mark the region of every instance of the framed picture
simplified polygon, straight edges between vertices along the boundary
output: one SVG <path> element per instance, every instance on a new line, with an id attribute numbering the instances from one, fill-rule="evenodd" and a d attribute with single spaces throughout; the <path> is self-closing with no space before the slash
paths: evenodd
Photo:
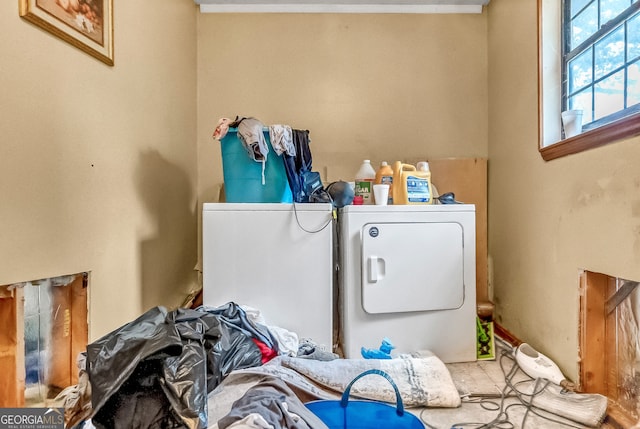
<path id="1" fill-rule="evenodd" d="M 19 0 L 19 13 L 21 17 L 109 65 L 113 66 L 114 62 L 113 47 L 113 0 Z"/>

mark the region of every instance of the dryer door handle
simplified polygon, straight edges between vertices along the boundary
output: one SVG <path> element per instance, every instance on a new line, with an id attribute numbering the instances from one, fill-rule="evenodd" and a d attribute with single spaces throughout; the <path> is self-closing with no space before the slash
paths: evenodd
<path id="1" fill-rule="evenodd" d="M 377 283 L 379 279 L 383 276 L 384 272 L 384 259 L 376 256 L 368 256 L 368 283 Z"/>

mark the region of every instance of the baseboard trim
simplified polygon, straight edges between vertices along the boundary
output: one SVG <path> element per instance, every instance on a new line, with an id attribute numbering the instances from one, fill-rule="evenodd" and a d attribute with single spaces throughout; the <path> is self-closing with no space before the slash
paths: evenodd
<path id="1" fill-rule="evenodd" d="M 519 339 L 513 334 L 498 323 L 494 320 L 494 334 L 498 336 L 505 341 L 511 345 L 511 346 L 516 347 L 524 342 Z"/>

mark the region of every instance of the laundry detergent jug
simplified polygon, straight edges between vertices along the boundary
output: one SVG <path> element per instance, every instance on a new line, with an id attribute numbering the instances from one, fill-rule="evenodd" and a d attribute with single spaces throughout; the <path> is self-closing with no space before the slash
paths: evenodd
<path id="1" fill-rule="evenodd" d="M 393 171 L 392 167 L 388 165 L 387 161 L 382 161 L 381 165 L 377 171 L 374 183 L 377 184 L 385 184 L 389 185 L 389 189 L 387 205 L 393 204 Z"/>
<path id="2" fill-rule="evenodd" d="M 433 200 L 431 180 L 431 174 L 428 167 L 419 170 L 413 165 L 403 163 L 399 161 L 394 163 L 393 194 L 393 204 L 432 204 Z M 426 164 L 426 163 L 421 163 L 421 167 Z"/>

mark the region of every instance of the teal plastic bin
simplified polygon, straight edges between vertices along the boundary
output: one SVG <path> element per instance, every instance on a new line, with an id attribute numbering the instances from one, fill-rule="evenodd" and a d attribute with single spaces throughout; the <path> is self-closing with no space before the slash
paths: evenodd
<path id="1" fill-rule="evenodd" d="M 376 369 L 370 369 L 355 377 L 347 386 L 340 401 L 336 400 L 320 400 L 308 402 L 304 405 L 319 418 L 330 429 L 425 429 L 425 426 L 417 416 L 405 411 L 400 392 L 392 379 L 386 372 Z M 381 375 L 389 381 L 394 390 L 396 398 L 396 406 L 376 401 L 362 400 L 350 400 L 350 389 L 357 380 L 369 374 Z"/>
<path id="2" fill-rule="evenodd" d="M 267 127 L 263 132 L 269 148 L 264 174 L 266 183 L 262 184 L 262 163 L 254 161 L 248 154 L 238 136 L 236 128 L 230 128 L 224 138 L 220 139 L 222 158 L 225 194 L 226 202 L 243 203 L 292 203 L 293 198 L 287 177 L 282 156 L 278 156 L 272 149 Z"/>

